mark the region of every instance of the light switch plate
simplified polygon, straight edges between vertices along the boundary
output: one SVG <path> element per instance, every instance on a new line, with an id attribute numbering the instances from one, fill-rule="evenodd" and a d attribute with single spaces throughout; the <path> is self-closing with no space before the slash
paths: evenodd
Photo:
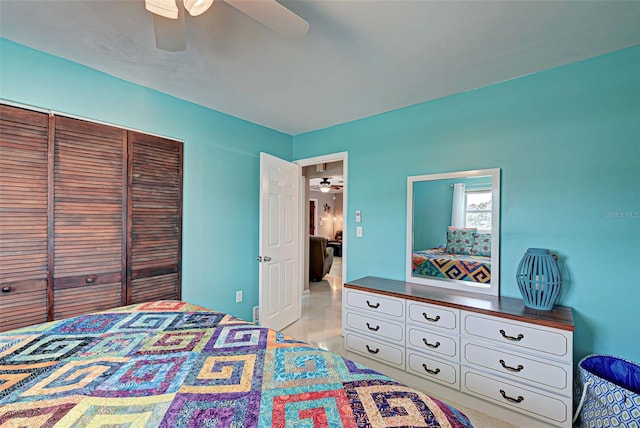
<path id="1" fill-rule="evenodd" d="M 357 226 L 356 229 L 356 237 L 360 237 L 361 239 L 362 235 L 362 226 Z"/>

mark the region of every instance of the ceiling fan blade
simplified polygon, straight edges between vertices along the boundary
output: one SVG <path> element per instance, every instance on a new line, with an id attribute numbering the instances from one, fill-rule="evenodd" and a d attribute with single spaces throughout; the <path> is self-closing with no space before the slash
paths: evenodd
<path id="1" fill-rule="evenodd" d="M 254 19 L 282 36 L 289 38 L 296 38 L 303 37 L 307 32 L 309 28 L 309 23 L 274 0 L 223 0 L 228 4 Z"/>
<path id="2" fill-rule="evenodd" d="M 153 19 L 153 23 L 156 45 L 158 49 L 174 52 L 186 50 L 186 28 L 184 11 L 181 9 L 176 19 L 170 19 L 152 13 Z"/>

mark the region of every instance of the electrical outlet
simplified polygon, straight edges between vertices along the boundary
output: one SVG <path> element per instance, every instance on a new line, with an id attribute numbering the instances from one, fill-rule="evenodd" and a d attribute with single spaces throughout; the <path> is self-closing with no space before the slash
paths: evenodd
<path id="1" fill-rule="evenodd" d="M 243 298 L 243 294 L 242 290 L 238 290 L 237 292 L 236 290 L 236 303 L 238 303 L 242 302 Z"/>

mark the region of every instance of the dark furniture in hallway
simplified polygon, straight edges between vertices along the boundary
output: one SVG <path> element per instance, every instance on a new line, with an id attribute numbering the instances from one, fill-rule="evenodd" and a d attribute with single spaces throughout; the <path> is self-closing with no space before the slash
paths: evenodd
<path id="1" fill-rule="evenodd" d="M 327 246 L 333 248 L 334 252 L 334 256 L 338 257 L 342 257 L 342 230 L 340 230 L 335 233 L 334 240 L 332 240 L 328 241 Z"/>
<path id="2" fill-rule="evenodd" d="M 322 280 L 322 279 L 329 271 L 333 262 L 334 252 L 333 248 L 327 246 L 327 238 L 315 236 L 309 236 L 309 279 L 314 282 Z"/>

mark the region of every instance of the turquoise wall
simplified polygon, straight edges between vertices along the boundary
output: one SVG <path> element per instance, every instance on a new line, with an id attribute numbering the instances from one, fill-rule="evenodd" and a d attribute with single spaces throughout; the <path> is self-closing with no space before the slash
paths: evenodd
<path id="1" fill-rule="evenodd" d="M 503 296 L 520 297 L 514 277 L 517 264 L 528 247 L 548 248 L 559 254 L 565 273 L 565 282 L 559 303 L 573 307 L 576 325 L 574 345 L 576 360 L 587 353 L 610 353 L 640 361 L 640 342 L 636 337 L 640 284 L 637 272 L 640 258 L 640 78 L 640 46 L 631 48 L 479 89 L 294 137 L 293 154 L 296 159 L 343 151 L 349 151 L 348 202 L 350 219 L 356 210 L 362 210 L 363 238 L 355 238 L 355 222 L 349 222 L 347 279 L 368 275 L 404 279 L 406 219 L 406 176 L 413 175 L 501 167 L 501 292 Z"/>
<path id="2" fill-rule="evenodd" d="M 263 151 L 291 160 L 292 149 L 290 136 L 113 77 L 89 68 L 17 44 L 0 38 L 0 98 L 166 136 L 184 141 L 183 232 L 183 299 L 251 320 L 251 307 L 258 304 L 258 265 L 255 260 L 258 254 L 259 152 Z M 239 289 L 244 289 L 244 301 L 236 305 L 234 292 Z"/>
<path id="3" fill-rule="evenodd" d="M 440 180 L 419 182 L 413 183 L 413 241 L 412 248 L 415 250 L 423 250 L 439 246 L 446 246 L 447 242 L 447 227 L 451 225 L 453 191 L 452 184 L 462 181 L 459 179 L 448 179 L 446 180 Z"/>
<path id="4" fill-rule="evenodd" d="M 476 189 L 490 189 L 492 185 L 490 176 L 468 178 L 442 179 L 431 181 L 414 182 L 413 195 L 413 250 L 423 250 L 439 246 L 447 246 L 447 227 L 451 225 L 453 197 L 453 183 L 464 183 L 467 190 Z"/>

